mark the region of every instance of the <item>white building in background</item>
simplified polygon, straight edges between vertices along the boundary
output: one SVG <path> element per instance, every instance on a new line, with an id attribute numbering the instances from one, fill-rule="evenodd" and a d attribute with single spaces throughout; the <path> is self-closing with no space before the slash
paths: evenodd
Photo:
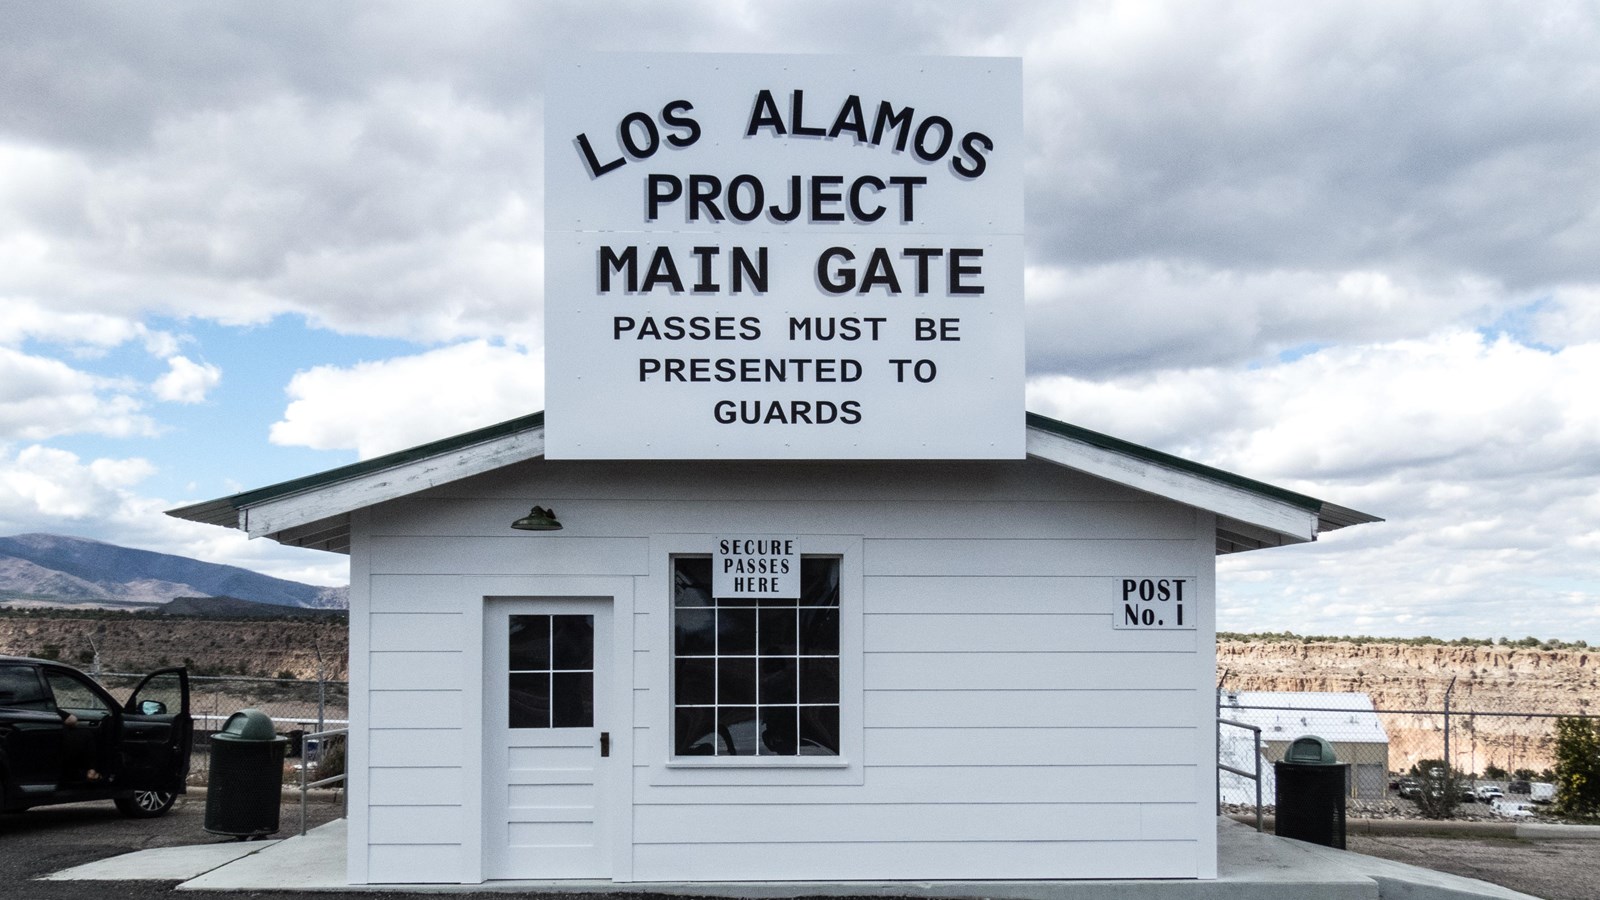
<path id="1" fill-rule="evenodd" d="M 1331 742 L 1338 762 L 1352 764 L 1347 782 L 1348 794 L 1353 799 L 1378 799 L 1388 796 L 1389 739 L 1370 698 L 1366 693 L 1223 691 L 1219 698 L 1219 717 L 1260 727 L 1264 773 L 1263 802 L 1272 804 L 1275 783 L 1272 774 L 1272 763 L 1281 760 L 1289 744 L 1298 737 L 1314 734 Z M 1249 771 L 1253 738 L 1246 729 L 1222 727 L 1223 761 Z M 1223 803 L 1254 804 L 1254 785 L 1247 779 L 1225 772 L 1220 775 Z"/>

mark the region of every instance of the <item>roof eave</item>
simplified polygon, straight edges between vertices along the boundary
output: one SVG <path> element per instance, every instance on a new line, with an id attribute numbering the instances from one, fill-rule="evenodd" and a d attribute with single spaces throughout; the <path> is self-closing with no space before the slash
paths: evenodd
<path id="1" fill-rule="evenodd" d="M 242 530 L 252 537 L 265 536 L 286 544 L 340 552 L 349 551 L 349 512 L 544 454 L 544 415 L 540 412 L 394 453 L 250 491 L 169 510 L 169 516 Z M 1217 514 L 1216 549 L 1221 554 L 1315 540 L 1318 534 L 1351 525 L 1383 521 L 1377 517 L 1033 413 L 1027 413 L 1027 451 L 1029 455 Z"/>

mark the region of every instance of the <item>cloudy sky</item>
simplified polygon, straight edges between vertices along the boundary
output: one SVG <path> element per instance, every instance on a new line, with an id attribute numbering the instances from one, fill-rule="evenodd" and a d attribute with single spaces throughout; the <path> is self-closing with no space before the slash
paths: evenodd
<path id="1" fill-rule="evenodd" d="M 50 531 L 235 564 L 315 583 L 343 583 L 345 560 L 163 517 L 161 510 L 332 467 L 542 408 L 542 65 L 551 49 L 1019 56 L 1025 64 L 1029 409 L 1386 517 L 1308 545 L 1232 556 L 1221 561 L 1219 627 L 1230 630 L 1600 640 L 1600 7 L 1593 3 L 920 3 L 800 2 L 588 3 L 8 4 L 0 54 L 0 534 Z"/>

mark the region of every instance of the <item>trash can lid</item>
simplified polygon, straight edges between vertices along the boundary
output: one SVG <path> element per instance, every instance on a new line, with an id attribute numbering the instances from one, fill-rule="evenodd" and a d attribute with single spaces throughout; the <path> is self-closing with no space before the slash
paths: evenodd
<path id="1" fill-rule="evenodd" d="M 227 740 L 268 742 L 278 738 L 270 716 L 260 710 L 254 709 L 244 709 L 233 714 L 227 719 L 221 732 L 213 737 Z"/>
<path id="2" fill-rule="evenodd" d="M 1320 736 L 1304 735 L 1291 742 L 1284 755 L 1283 762 L 1307 765 L 1335 765 L 1337 761 L 1331 743 Z"/>

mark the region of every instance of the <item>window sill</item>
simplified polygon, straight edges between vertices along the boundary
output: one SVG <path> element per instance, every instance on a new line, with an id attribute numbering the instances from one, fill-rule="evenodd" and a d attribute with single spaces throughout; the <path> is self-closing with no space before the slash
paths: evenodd
<path id="1" fill-rule="evenodd" d="M 669 759 L 663 765 L 668 769 L 701 770 L 730 769 L 846 769 L 851 765 L 847 759 L 840 757 L 805 757 L 801 756 L 787 757 L 741 757 L 725 756 L 696 758 L 690 757 Z"/>

